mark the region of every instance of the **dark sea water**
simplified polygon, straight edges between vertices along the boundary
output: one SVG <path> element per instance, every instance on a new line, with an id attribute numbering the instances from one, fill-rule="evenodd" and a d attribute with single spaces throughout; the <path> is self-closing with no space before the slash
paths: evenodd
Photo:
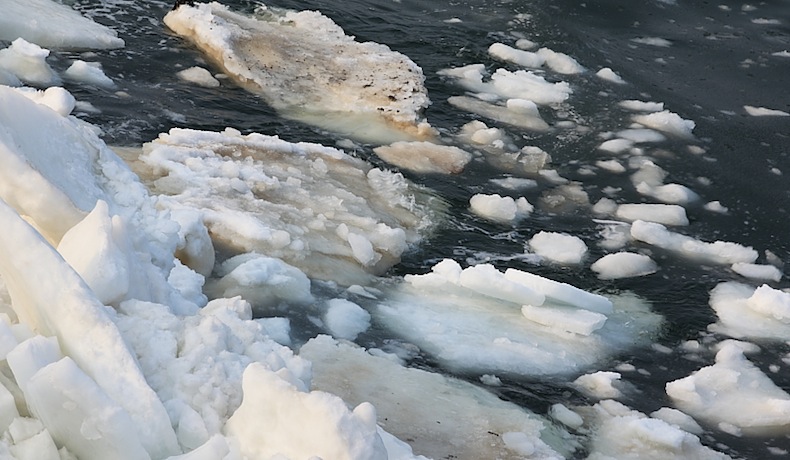
<path id="1" fill-rule="evenodd" d="M 589 75 L 566 77 L 574 91 L 566 106 L 543 114 L 549 124 L 558 120 L 558 112 L 588 128 L 539 134 L 506 127 L 520 145 L 537 145 L 552 155 L 553 165 L 563 177 L 579 181 L 593 203 L 603 196 L 603 187 L 622 187 L 625 202 L 646 201 L 630 188 L 627 175 L 581 175 L 580 168 L 602 158 L 595 151 L 601 132 L 620 129 L 627 123 L 624 112 L 612 109 L 617 101 L 628 99 L 663 102 L 666 108 L 696 123 L 694 133 L 705 154 L 689 155 L 683 143 L 662 143 L 661 166 L 670 173 L 666 181 L 686 184 L 702 196 L 702 202 L 718 200 L 730 210 L 727 214 L 711 213 L 694 204 L 687 209 L 692 224 L 681 231 L 704 241 L 731 241 L 773 253 L 785 262 L 790 261 L 788 230 L 790 205 L 790 117 L 750 117 L 742 107 L 748 105 L 790 111 L 790 58 L 771 54 L 790 49 L 790 0 L 747 4 L 725 0 L 712 1 L 546 0 L 524 1 L 446 0 L 300 1 L 281 0 L 267 4 L 297 10 L 319 10 L 359 40 L 379 42 L 407 55 L 423 69 L 432 104 L 425 113 L 430 123 L 448 136 L 477 116 L 453 108 L 446 100 L 464 90 L 436 73 L 442 69 L 483 62 L 489 69 L 509 66 L 493 60 L 486 51 L 493 42 L 513 44 L 519 36 L 573 57 L 591 72 L 609 66 L 628 83 L 619 87 Z M 589 262 L 607 253 L 597 245 L 598 231 L 588 205 L 562 210 L 541 208 L 511 229 L 487 223 L 468 212 L 469 197 L 479 192 L 495 193 L 487 182 L 502 172 L 478 161 L 458 176 L 405 176 L 432 189 L 450 203 L 449 221 L 391 270 L 391 276 L 424 272 L 446 256 L 463 262 L 490 261 L 499 268 L 520 267 L 589 290 L 605 292 L 632 291 L 650 302 L 667 320 L 658 342 L 672 351 L 667 353 L 654 348 L 630 350 L 593 370 L 613 370 L 618 363 L 630 363 L 650 374 L 630 373 L 627 380 L 637 388 L 621 402 L 647 413 L 669 404 L 663 385 L 713 362 L 712 353 L 689 356 L 677 350 L 682 341 L 704 338 L 716 315 L 708 305 L 708 292 L 719 282 L 739 278 L 726 268 L 704 265 L 659 251 L 652 253 L 661 271 L 648 277 L 601 282 L 589 269 Z M 72 4 L 85 14 L 118 30 L 127 45 L 124 49 L 96 53 L 95 57 L 127 96 L 77 85 L 66 86 L 78 99 L 91 102 L 102 113 L 81 115 L 104 130 L 104 140 L 111 145 L 140 145 L 175 126 L 218 131 L 229 125 L 242 131 L 277 135 L 288 141 L 311 141 L 333 146 L 341 137 L 279 116 L 259 98 L 229 83 L 210 90 L 180 81 L 175 75 L 179 69 L 206 64 L 197 49 L 167 31 L 161 20 L 171 6 L 167 1 L 79 0 Z M 524 243 L 540 230 L 570 233 L 588 241 L 588 263 L 579 267 L 535 266 L 511 257 L 524 252 Z M 586 399 L 571 388 L 567 377 L 545 379 L 509 378 L 496 390 L 501 397 L 544 414 L 551 403 L 583 403 Z M 772 458 L 766 447 L 790 448 L 790 438 L 737 438 L 707 426 L 702 442 L 736 458 Z M 782 388 L 790 392 L 790 370 L 780 359 L 790 351 L 788 343 L 761 343 L 762 352 L 750 358 Z M 541 182 L 525 194 L 530 203 L 538 204 L 550 185 Z M 658 37 L 671 41 L 668 47 L 644 45 L 631 40 L 642 37 Z M 387 338 L 385 331 L 363 335 L 360 345 L 371 346 Z M 235 9 L 251 12 L 258 2 L 236 0 L 223 2 Z M 65 68 L 75 53 L 54 53 L 52 66 Z M 356 154 L 382 166 L 369 145 L 359 145 Z M 442 372 L 428 357 L 413 364 Z M 305 324 L 304 337 L 314 333 L 303 318 L 292 318 L 294 325 Z M 758 18 L 779 19 L 779 24 L 753 22 Z M 782 367 L 778 374 L 766 371 L 771 363 Z M 476 383 L 478 375 L 460 375 Z M 785 280 L 772 286 L 789 287 Z M 699 176 L 709 180 L 700 186 Z"/>

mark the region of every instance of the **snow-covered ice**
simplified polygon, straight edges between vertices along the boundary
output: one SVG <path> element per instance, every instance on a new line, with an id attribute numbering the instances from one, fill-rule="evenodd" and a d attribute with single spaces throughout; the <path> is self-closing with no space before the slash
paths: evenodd
<path id="1" fill-rule="evenodd" d="M 712 330 L 738 338 L 771 339 L 786 341 L 790 339 L 790 297 L 790 293 L 764 285 L 757 288 L 744 284 L 735 282 L 725 282 L 719 284 L 711 291 L 709 303 L 718 316 L 718 322 L 710 326 Z"/>
<path id="2" fill-rule="evenodd" d="M 529 248 L 535 253 L 542 257 L 554 262 L 561 264 L 579 264 L 584 258 L 587 253 L 587 247 L 583 240 L 578 237 L 571 235 L 562 233 L 541 231 L 534 235 L 528 242 Z"/>
<path id="3" fill-rule="evenodd" d="M 501 196 L 497 194 L 490 195 L 482 194 L 476 194 L 470 200 L 470 208 L 475 214 L 493 221 L 502 222 L 513 222 L 530 214 L 534 208 L 523 196 L 516 199 L 506 196 Z"/>

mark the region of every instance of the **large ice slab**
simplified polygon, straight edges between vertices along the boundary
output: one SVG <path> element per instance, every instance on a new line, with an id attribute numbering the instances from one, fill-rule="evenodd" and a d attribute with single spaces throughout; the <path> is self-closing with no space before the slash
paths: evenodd
<path id="1" fill-rule="evenodd" d="M 740 244 L 731 242 L 717 241 L 711 243 L 702 241 L 689 236 L 669 231 L 666 227 L 660 224 L 638 220 L 631 225 L 631 235 L 634 239 L 675 252 L 692 259 L 702 260 L 711 263 L 731 265 L 738 262 L 753 263 L 759 255 L 753 248 L 744 246 Z"/>
<path id="2" fill-rule="evenodd" d="M 417 202 L 418 192 L 400 175 L 380 170 L 339 150 L 315 144 L 286 142 L 276 137 L 257 134 L 241 135 L 238 131 L 210 132 L 181 129 L 174 129 L 145 146 L 141 160 L 151 168 L 149 180 L 154 192 L 168 195 L 160 203 L 176 209 L 189 208 L 200 212 L 216 244 L 232 253 L 256 252 L 281 259 L 305 272 L 308 276 L 351 284 L 366 280 L 372 274 L 379 274 L 397 262 L 403 252 L 420 238 L 420 231 L 429 225 L 429 210 Z"/>
<path id="3" fill-rule="evenodd" d="M 466 382 L 427 371 L 405 367 L 382 356 L 375 356 L 356 346 L 338 342 L 326 336 L 318 336 L 301 347 L 299 355 L 313 362 L 313 384 L 318 389 L 340 395 L 348 404 L 355 405 L 368 401 L 375 405 L 380 423 L 384 429 L 402 439 L 408 439 L 415 452 L 432 458 L 456 458 L 460 460 L 474 460 L 486 458 L 517 458 L 518 452 L 509 448 L 502 435 L 509 433 L 522 435 L 533 450 L 529 458 L 539 459 L 558 458 L 573 450 L 573 440 L 563 438 L 561 432 L 541 417 L 500 399 L 493 394 Z"/>
<path id="4" fill-rule="evenodd" d="M 0 11 L 4 11 L 0 18 L 0 40 L 13 40 L 20 37 L 44 47 L 63 49 L 107 49 L 124 47 L 124 41 L 118 37 L 116 32 L 83 16 L 68 6 L 52 0 L 28 0 L 24 1 L 8 0 L 0 0 Z"/>
<path id="5" fill-rule="evenodd" d="M 790 425 L 790 395 L 779 387 L 764 373 L 744 356 L 742 348 L 733 343 L 725 343 L 717 354 L 715 364 L 703 368 L 684 378 L 667 383 L 666 388 L 667 393 L 677 407 L 695 417 L 717 425 L 728 432 L 732 432 L 732 426 L 748 434 L 775 432 L 779 430 L 785 432 Z"/>
<path id="6" fill-rule="evenodd" d="M 718 284 L 711 292 L 709 303 L 718 316 L 718 322 L 708 327 L 712 330 L 738 338 L 772 339 L 785 341 L 790 339 L 790 293 L 775 289 L 767 285 L 763 285 L 757 288 L 745 284 L 734 282 L 726 282 Z"/>
<path id="7" fill-rule="evenodd" d="M 407 340 L 415 344 L 452 371 L 538 375 L 569 373 L 584 369 L 616 350 L 647 343 L 661 321 L 661 317 L 652 313 L 644 302 L 631 295 L 614 296 L 608 299 L 590 293 L 580 294 L 577 288 L 551 280 L 535 283 L 513 275 L 519 272 L 507 272 L 500 276 L 512 284 L 500 285 L 493 267 L 480 266 L 464 275 L 465 270 L 452 260 L 446 260 L 434 266 L 433 272 L 423 275 L 406 275 L 404 283 L 386 286 L 387 299 L 380 301 L 372 313 L 383 324 Z M 522 311 L 523 297 L 519 293 L 527 288 L 546 299 L 541 305 L 536 298 L 534 302 L 543 308 L 558 308 L 550 317 L 529 310 L 526 317 Z M 482 273 L 475 283 L 462 283 L 461 279 L 474 277 L 478 270 Z M 533 289 L 542 284 L 545 294 Z M 586 320 L 579 320 L 576 316 L 587 316 Z M 594 311 L 576 310 L 580 307 Z"/>
<path id="8" fill-rule="evenodd" d="M 173 31 L 191 41 L 238 83 L 263 97 L 268 103 L 288 117 L 299 119 L 364 140 L 384 143 L 433 137 L 433 130 L 420 113 L 430 102 L 425 88 L 422 70 L 407 57 L 381 44 L 357 42 L 330 19 L 316 11 L 292 11 L 263 7 L 260 14 L 250 17 L 233 12 L 219 3 L 213 2 L 208 4 L 182 5 L 166 15 L 164 21 Z"/>

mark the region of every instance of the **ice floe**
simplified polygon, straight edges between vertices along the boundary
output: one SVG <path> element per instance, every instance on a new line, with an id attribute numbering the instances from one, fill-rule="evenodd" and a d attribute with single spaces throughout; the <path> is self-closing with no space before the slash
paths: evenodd
<path id="1" fill-rule="evenodd" d="M 628 252 L 620 252 L 606 255 L 594 262 L 589 268 L 597 273 L 600 279 L 614 279 L 643 276 L 655 273 L 658 269 L 657 264 L 647 255 Z"/>
<path id="2" fill-rule="evenodd" d="M 654 331 L 661 321 L 641 299 L 626 294 L 608 298 L 520 270 L 509 269 L 503 273 L 489 265 L 478 265 L 463 269 L 454 261 L 447 259 L 435 265 L 429 274 L 405 276 L 405 283 L 386 286 L 387 298 L 378 302 L 372 315 L 405 339 L 417 345 L 447 367 L 456 371 L 532 375 L 567 373 L 583 369 L 602 358 L 612 349 L 628 343 L 635 345 L 648 337 L 642 332 Z"/>
<path id="3" fill-rule="evenodd" d="M 745 357 L 741 348 L 735 344 L 727 343 L 722 346 L 713 365 L 705 367 L 684 378 L 667 383 L 666 390 L 675 405 L 685 412 L 734 434 L 747 433 L 768 433 L 786 429 L 790 422 L 790 395 L 779 387 L 762 371 Z"/>
<path id="4" fill-rule="evenodd" d="M 357 42 L 330 19 L 316 11 L 294 11 L 260 7 L 260 14 L 248 16 L 237 13 L 218 3 L 214 2 L 208 4 L 182 5 L 165 15 L 164 22 L 168 27 L 194 44 L 239 84 L 257 94 L 286 117 L 298 119 L 361 139 L 381 143 L 434 137 L 434 131 L 420 113 L 430 103 L 424 84 L 422 70 L 407 57 L 381 44 Z"/>
<path id="5" fill-rule="evenodd" d="M 253 133 L 245 136 L 231 128 L 221 133 L 174 129 L 145 146 L 140 159 L 150 170 L 148 180 L 154 192 L 165 195 L 160 203 L 174 210 L 188 208 L 200 214 L 216 244 L 235 254 L 254 251 L 281 259 L 315 278 L 330 279 L 346 284 L 353 284 L 385 270 L 398 261 L 401 254 L 420 238 L 418 231 L 430 225 L 429 211 L 417 200 L 419 193 L 400 175 L 378 169 L 337 149 L 306 143 L 293 144 L 274 137 Z"/>
<path id="6" fill-rule="evenodd" d="M 50 0 L 28 0 L 21 2 L 14 0 L 0 0 L 0 8 L 3 12 L 0 22 L 0 40 L 13 40 L 20 38 L 44 47 L 62 49 L 110 49 L 124 47 L 124 42 L 112 29 L 97 23 L 81 15 L 66 4 Z"/>
<path id="7" fill-rule="evenodd" d="M 739 338 L 772 339 L 785 341 L 790 339 L 790 293 L 765 285 L 755 288 L 745 284 L 734 282 L 726 282 L 718 284 L 711 292 L 709 303 L 718 316 L 718 322 L 710 326 L 711 330 Z"/>

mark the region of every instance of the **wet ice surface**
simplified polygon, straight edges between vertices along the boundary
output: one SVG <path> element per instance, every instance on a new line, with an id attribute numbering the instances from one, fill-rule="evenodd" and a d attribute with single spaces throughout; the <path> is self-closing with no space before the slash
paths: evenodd
<path id="1" fill-rule="evenodd" d="M 654 411 L 670 404 L 699 419 L 701 433 L 677 417 L 668 420 L 701 438 L 704 444 L 736 457 L 761 458 L 788 450 L 786 431 L 755 438 L 725 407 L 711 403 L 711 414 L 686 401 L 694 392 L 664 391 L 666 382 L 682 382 L 696 371 L 701 394 L 732 369 L 749 375 L 749 382 L 735 381 L 728 390 L 757 385 L 756 398 L 785 399 L 764 380 L 788 389 L 784 303 L 781 267 L 788 254 L 783 234 L 788 195 L 781 174 L 787 171 L 786 102 L 779 96 L 786 85 L 788 36 L 782 6 L 726 4 L 706 6 L 651 2 L 642 10 L 623 2 L 612 1 L 586 5 L 536 4 L 514 12 L 513 5 L 467 2 L 458 10 L 403 3 L 403 11 L 382 5 L 283 2 L 280 6 L 321 11 L 359 39 L 383 43 L 413 59 L 423 70 L 432 103 L 425 115 L 446 143 L 456 144 L 474 155 L 460 175 L 445 177 L 402 169 L 407 178 L 433 189 L 449 204 L 449 217 L 438 230 L 402 254 L 381 285 L 369 286 L 366 276 L 344 279 L 342 284 L 361 283 L 346 290 L 331 283 L 314 283 L 310 294 L 289 266 L 261 257 L 227 260 L 207 284 L 213 296 L 246 295 L 260 315 L 289 317 L 292 335 L 271 323 L 268 335 L 298 345 L 320 332 L 357 339 L 359 345 L 396 354 L 402 362 L 436 372 L 455 374 L 540 414 L 549 414 L 582 437 L 585 447 L 572 456 L 613 455 L 638 445 L 634 458 L 703 457 L 696 439 L 660 422 Z M 289 142 L 309 141 L 337 147 L 386 169 L 371 146 L 280 118 L 259 99 L 238 88 L 189 45 L 164 32 L 159 21 L 170 5 L 154 1 L 144 7 L 130 2 L 77 2 L 76 8 L 117 29 L 128 45 L 123 50 L 88 53 L 55 51 L 46 60 L 77 99 L 76 114 L 102 127 L 107 143 L 139 146 L 176 127 L 205 129 L 240 139 L 249 133 L 278 134 Z M 448 256 L 465 266 L 491 262 L 500 271 L 514 267 L 614 298 L 624 294 L 651 321 L 642 346 L 605 345 L 579 361 L 570 350 L 570 376 L 534 376 L 557 373 L 501 353 L 502 348 L 520 349 L 519 334 L 537 331 L 547 350 L 577 342 L 586 347 L 635 318 L 616 309 L 610 316 L 549 315 L 484 293 L 487 277 L 470 278 L 463 289 L 421 291 L 401 281 L 401 275 L 422 275 Z M 373 265 L 411 239 L 389 236 L 383 246 L 374 245 L 375 221 L 355 227 L 328 220 L 332 244 L 346 267 Z M 597 398 L 571 384 L 577 376 L 597 372 L 618 373 L 611 396 L 642 414 L 608 401 L 591 407 L 580 424 L 571 414 L 547 409 L 556 402 L 572 407 L 594 403 Z M 298 266 L 299 242 L 291 226 L 286 239 L 262 238 L 264 251 Z M 733 350 L 719 359 L 718 345 L 728 336 L 759 341 L 760 351 L 741 360 Z M 224 170 L 224 196 L 244 192 L 243 168 L 233 164 Z M 512 434 L 501 439 L 516 459 L 537 445 Z M 78 62 L 101 62 L 101 70 L 117 87 L 104 86 L 91 66 L 65 71 Z M 66 96 L 52 93 L 43 99 L 66 114 L 73 106 Z M 550 101 L 515 89 L 516 85 L 552 88 Z M 195 447 L 208 438 L 184 428 L 179 443 Z M 209 194 L 188 197 L 201 208 L 220 203 Z M 156 193 L 185 194 L 175 178 Z M 283 190 L 306 178 L 286 170 Z M 370 330 L 361 311 L 349 305 L 357 305 L 374 315 Z M 209 310 L 202 322 L 224 314 L 223 307 Z M 313 353 L 328 353 L 332 345 L 318 341 Z M 250 13 L 254 5 L 228 1 L 229 5 Z M 132 328 L 135 304 L 122 310 Z M 206 73 L 178 74 L 197 65 L 210 70 Z M 581 68 L 559 55 L 539 50 L 545 47 L 575 59 Z M 188 214 L 177 219 L 183 228 L 195 221 Z M 289 279 L 288 289 L 275 289 L 281 276 Z M 186 428 L 192 412 L 178 408 Z M 663 330 L 655 330 L 657 312 L 664 317 Z M 103 292 L 102 299 L 111 304 L 114 292 Z M 199 250 L 193 259 L 210 266 Z M 574 311 L 562 304 L 551 313 Z M 769 423 L 784 426 L 781 414 Z M 228 380 L 240 384 L 240 372 Z M 280 387 L 283 396 L 296 394 Z"/>

